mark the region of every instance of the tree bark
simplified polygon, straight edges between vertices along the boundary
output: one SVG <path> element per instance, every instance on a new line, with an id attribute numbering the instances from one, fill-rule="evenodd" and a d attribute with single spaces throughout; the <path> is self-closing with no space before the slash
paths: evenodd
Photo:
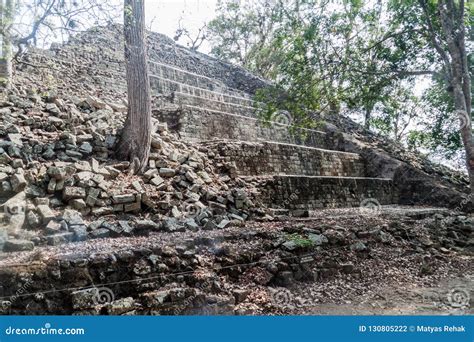
<path id="1" fill-rule="evenodd" d="M 369 108 L 365 108 L 364 122 L 364 126 L 366 130 L 370 130 L 371 122 L 371 110 Z"/>
<path id="2" fill-rule="evenodd" d="M 442 30 L 446 40 L 447 49 L 450 57 L 449 69 L 451 94 L 453 97 L 455 110 L 460 120 L 460 131 L 465 151 L 466 161 L 466 165 L 470 181 L 471 194 L 474 194 L 474 143 L 472 131 L 472 113 L 471 82 L 468 68 L 467 55 L 465 44 L 464 2 L 460 2 L 457 6 L 453 0 L 441 0 L 438 5 Z"/>
<path id="3" fill-rule="evenodd" d="M 0 0 L 0 16 L 1 24 L 0 22 L 1 32 L 0 61 L 0 87 L 7 88 L 10 86 L 11 79 L 12 75 L 12 48 L 10 32 L 10 27 L 13 21 L 13 0 Z"/>
<path id="4" fill-rule="evenodd" d="M 147 61 L 145 27 L 145 11 L 144 0 L 124 0 L 124 25 L 126 74 L 128 97 L 128 109 L 127 116 L 117 149 L 117 154 L 120 158 L 131 161 L 130 170 L 133 173 L 140 173 L 144 171 L 147 165 L 149 156 L 151 140 L 151 100 L 149 76 Z"/>

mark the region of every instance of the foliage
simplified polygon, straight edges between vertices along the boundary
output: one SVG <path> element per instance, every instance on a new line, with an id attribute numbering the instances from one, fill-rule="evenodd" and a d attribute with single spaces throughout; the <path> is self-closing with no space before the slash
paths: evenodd
<path id="1" fill-rule="evenodd" d="M 412 90 L 414 86 L 414 82 L 406 82 L 400 81 L 395 83 L 390 87 L 386 91 L 387 96 L 383 97 L 379 103 L 375 106 L 375 114 L 371 121 L 373 127 L 383 134 L 390 137 L 396 141 L 402 141 L 409 133 L 409 127 L 413 125 L 422 114 L 424 106 L 420 98 L 412 94 Z"/>
<path id="2" fill-rule="evenodd" d="M 284 0 L 262 0 L 258 1 L 242 0 L 219 0 L 217 6 L 217 17 L 208 23 L 208 37 L 212 46 L 211 54 L 227 61 L 241 65 L 253 72 L 266 78 L 271 78 L 275 76 L 273 68 L 278 62 L 278 48 L 271 43 L 282 21 L 283 12 L 286 6 Z"/>
<path id="3" fill-rule="evenodd" d="M 295 0 L 288 2 L 273 1 L 272 14 L 261 18 L 259 8 L 267 6 L 269 1 L 261 0 L 259 6 L 238 6 L 236 1 L 221 2 L 219 9 L 220 14 L 209 26 L 214 28 L 211 34 L 217 42 L 213 51 L 217 56 L 247 67 L 276 82 L 275 89 L 262 91 L 258 95 L 259 100 L 276 100 L 273 107 L 288 110 L 294 116 L 295 122 L 303 124 L 313 117 L 307 113 L 316 112 L 339 113 L 343 107 L 346 110 L 361 110 L 370 114 L 374 108 L 386 95 L 385 89 L 398 80 L 394 72 L 406 67 L 409 61 L 403 53 L 407 48 L 406 37 L 402 34 L 389 43 L 385 33 L 387 29 L 396 30 L 398 23 L 394 21 L 387 24 L 383 5 L 365 6 L 359 1 L 345 1 Z M 265 35 L 260 35 L 255 28 L 259 24 L 270 29 Z M 275 97 L 275 93 L 286 94 Z M 384 39 L 388 44 L 380 43 Z M 263 66 L 262 60 L 267 61 Z"/>
<path id="4" fill-rule="evenodd" d="M 459 133 L 459 125 L 457 117 L 453 115 L 454 109 L 452 98 L 448 93 L 442 81 L 432 83 L 431 87 L 425 91 L 421 100 L 424 104 L 425 108 L 429 108 L 429 111 L 424 112 L 420 120 L 424 131 L 413 131 L 408 142 L 410 146 L 415 147 L 427 148 L 432 151 L 442 151 L 445 156 L 449 158 L 462 149 L 462 142 Z"/>
<path id="5" fill-rule="evenodd" d="M 36 46 L 48 45 L 53 42 L 64 42 L 69 38 L 70 34 L 83 30 L 95 25 L 102 25 L 116 20 L 121 17 L 121 10 L 124 2 L 117 0 L 108 1 L 92 0 L 75 0 L 71 1 L 63 0 L 31 0 L 27 1 L 16 1 L 15 14 L 11 27 L 12 42 L 17 48 L 20 53 L 26 48 L 31 45 Z"/>
<path id="6" fill-rule="evenodd" d="M 439 16 L 439 0 L 383 0 L 375 2 L 365 2 L 358 0 L 306 0 L 274 1 L 268 0 L 250 1 L 220 0 L 218 10 L 218 16 L 211 23 L 210 39 L 214 46 L 213 54 L 228 61 L 239 64 L 273 81 L 275 85 L 272 89 L 260 90 L 256 96 L 257 100 L 269 104 L 259 110 L 264 119 L 272 120 L 279 109 L 291 113 L 293 124 L 312 127 L 319 114 L 330 115 L 344 114 L 359 117 L 366 126 L 397 140 L 404 140 L 410 147 L 442 151 L 448 157 L 461 149 L 462 145 L 454 114 L 453 97 L 449 90 L 449 73 L 442 55 L 448 50 L 447 37 L 443 33 Z M 469 37 L 473 38 L 473 6 L 471 1 L 464 17 Z M 473 43 L 466 45 L 471 78 L 474 58 L 472 51 Z M 425 87 L 424 95 L 415 95 L 413 89 Z M 432 33 L 434 33 L 443 53 L 433 44 Z M 267 28 L 264 35 L 258 30 L 259 26 Z"/>

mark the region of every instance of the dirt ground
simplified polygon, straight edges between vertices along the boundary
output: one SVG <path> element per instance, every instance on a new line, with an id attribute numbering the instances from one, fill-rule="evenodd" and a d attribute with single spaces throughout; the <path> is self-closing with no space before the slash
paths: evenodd
<path id="1" fill-rule="evenodd" d="M 472 297 L 474 290 L 474 275 L 471 274 L 465 277 L 450 279 L 446 279 L 431 287 L 422 287 L 410 285 L 393 287 L 382 284 L 379 289 L 369 295 L 358 296 L 346 301 L 342 304 L 322 303 L 318 305 L 310 306 L 300 312 L 300 314 L 323 315 L 470 315 L 474 314 L 474 302 Z M 457 292 L 462 297 L 463 302 L 459 303 L 451 299 Z M 467 293 L 469 297 L 464 296 Z"/>

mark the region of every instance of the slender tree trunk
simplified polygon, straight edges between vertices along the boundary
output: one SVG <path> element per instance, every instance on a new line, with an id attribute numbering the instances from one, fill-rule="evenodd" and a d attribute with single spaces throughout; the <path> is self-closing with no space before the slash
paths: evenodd
<path id="1" fill-rule="evenodd" d="M 471 194 L 474 194 L 474 143 L 472 131 L 472 102 L 470 76 L 468 68 L 467 55 L 465 41 L 465 28 L 464 21 L 465 5 L 463 1 L 457 4 L 452 0 L 441 0 L 438 5 L 443 33 L 446 38 L 447 48 L 450 58 L 450 64 L 448 69 L 450 70 L 451 93 L 453 97 L 455 109 L 460 119 L 460 131 L 465 151 L 466 161 L 466 165 L 470 180 Z"/>
<path id="2" fill-rule="evenodd" d="M 467 104 L 466 97 L 468 98 L 470 104 L 470 94 L 466 94 L 463 90 L 462 83 L 459 77 L 453 77 L 452 84 L 453 89 L 452 94 L 454 98 L 454 103 L 457 115 L 459 116 L 460 124 L 460 131 L 465 151 L 466 165 L 470 181 L 471 194 L 474 194 L 474 143 L 472 131 L 472 120 L 470 106 Z M 453 64 L 458 62 L 453 60 Z M 468 73 L 465 77 L 469 77 Z"/>
<path id="3" fill-rule="evenodd" d="M 367 108 L 365 109 L 364 124 L 365 129 L 370 130 L 371 122 L 371 109 Z"/>
<path id="4" fill-rule="evenodd" d="M 469 176 L 470 181 L 471 193 L 474 194 L 474 144 L 472 132 L 472 121 L 471 117 L 470 112 L 467 111 L 467 107 L 465 104 L 464 94 L 461 89 L 461 85 L 456 85 L 454 88 L 453 94 L 455 98 L 455 105 L 456 111 L 460 117 L 461 127 L 461 135 L 463 143 L 465 149 L 466 165 Z"/>
<path id="5" fill-rule="evenodd" d="M 117 149 L 117 154 L 120 158 L 131 161 L 130 172 L 143 172 L 147 166 L 150 149 L 151 139 L 151 101 L 149 75 L 147 62 L 145 28 L 145 11 L 144 0 L 124 0 L 124 26 L 125 48 L 126 73 L 128 96 L 128 110 L 127 117 Z"/>
<path id="6" fill-rule="evenodd" d="M 12 50 L 10 32 L 10 27 L 13 21 L 13 0 L 0 0 L 0 18 L 1 22 L 0 25 L 1 33 L 0 60 L 0 88 L 8 88 L 10 85 L 12 74 Z"/>
<path id="7" fill-rule="evenodd" d="M 395 141 L 399 141 L 401 140 L 399 136 L 399 123 L 400 115 L 396 114 L 396 117 L 394 123 L 394 129 L 393 127 L 394 133 L 394 137 Z"/>

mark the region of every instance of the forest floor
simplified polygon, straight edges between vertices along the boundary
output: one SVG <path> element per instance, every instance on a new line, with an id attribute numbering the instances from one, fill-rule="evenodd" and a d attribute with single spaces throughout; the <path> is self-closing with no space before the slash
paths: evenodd
<path id="1" fill-rule="evenodd" d="M 117 280 L 124 279 L 127 284 L 157 278 L 151 273 L 136 273 L 137 265 L 158 258 L 167 265 L 176 265 L 191 259 L 196 261 L 191 271 L 181 278 L 172 276 L 173 272 L 181 271 L 174 266 L 169 268 L 170 275 L 164 283 L 151 282 L 143 293 L 133 285 L 129 289 L 119 285 L 112 287 L 117 295 L 115 299 L 132 298 L 136 314 L 155 314 L 144 309 L 143 299 L 153 285 L 159 292 L 188 288 L 200 291 L 208 298 L 226 298 L 227 314 L 248 315 L 270 314 L 323 315 L 436 315 L 473 314 L 474 278 L 472 242 L 466 242 L 472 230 L 471 218 L 444 211 L 422 208 L 406 209 L 370 215 L 355 214 L 354 210 L 321 211 L 306 219 L 285 218 L 268 222 L 247 222 L 243 225 L 219 230 L 188 232 L 151 232 L 146 235 L 92 240 L 55 246 L 38 247 L 32 252 L 4 253 L 0 259 L 0 269 L 10 269 L 15 265 L 26 265 L 18 270 L 18 274 L 28 273 L 30 268 L 46 267 L 62 260 L 87 259 L 92 266 L 98 255 L 117 255 L 124 252 L 140 255 L 149 250 L 138 262 L 134 261 L 120 274 L 114 274 Z M 203 288 L 195 283 L 203 274 L 207 276 L 212 287 Z M 73 281 L 59 278 L 54 286 L 61 287 L 78 286 Z M 194 307 L 194 314 L 208 314 L 206 303 Z M 156 257 L 154 250 L 166 251 L 172 258 L 166 256 Z"/>
<path id="2" fill-rule="evenodd" d="M 472 297 L 474 286 L 474 271 L 465 269 L 462 276 L 450 275 L 443 279 L 427 286 L 399 283 L 382 283 L 362 295 L 351 294 L 342 302 L 323 301 L 317 304 L 303 305 L 297 308 L 290 308 L 289 312 L 301 315 L 423 315 L 474 315 L 474 302 Z M 317 287 L 317 284 L 309 284 L 300 290 L 311 291 L 312 287 Z M 454 296 L 463 302 L 454 302 Z"/>

